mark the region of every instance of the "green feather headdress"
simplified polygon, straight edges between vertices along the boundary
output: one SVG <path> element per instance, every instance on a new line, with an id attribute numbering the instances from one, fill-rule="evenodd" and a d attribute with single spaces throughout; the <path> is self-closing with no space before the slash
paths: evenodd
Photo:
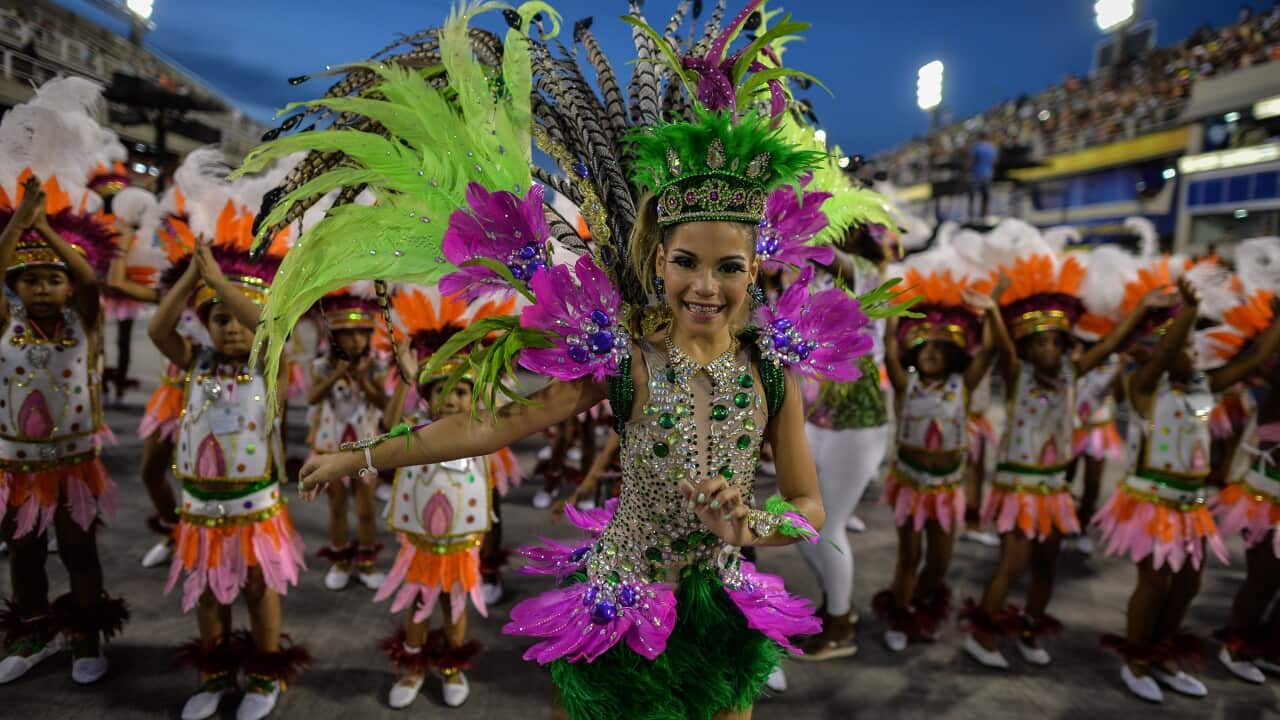
<path id="1" fill-rule="evenodd" d="M 799 149 L 771 126 L 769 119 L 753 112 L 738 117 L 736 122 L 730 113 L 694 109 L 691 122 L 673 122 L 631 133 L 626 139 L 634 154 L 633 182 L 658 196 L 658 224 L 663 227 L 700 220 L 724 220 L 758 224 L 763 218 L 765 201 L 768 191 L 779 185 L 795 182 L 801 173 L 818 166 L 823 157 L 822 152 Z"/>
<path id="2" fill-rule="evenodd" d="M 372 194 L 375 203 L 337 205 L 303 235 L 287 255 L 269 293 L 255 352 L 265 356 L 267 378 L 275 378 L 287 337 L 301 316 L 323 295 L 360 279 L 431 285 L 456 268 L 444 260 L 440 249 L 451 211 L 466 205 L 465 192 L 470 181 L 523 194 L 531 185 L 530 103 L 532 84 L 528 38 L 518 29 L 509 30 L 499 61 L 485 62 L 469 21 L 480 13 L 508 6 L 485 1 L 457 7 L 438 33 L 438 53 L 421 63 L 371 62 L 347 66 L 340 70 L 366 79 L 359 94 L 335 94 L 287 106 L 284 111 L 326 112 L 339 120 L 330 128 L 305 131 L 271 140 L 251 152 L 237 173 L 253 173 L 275 159 L 299 151 L 311 151 L 320 169 L 299 181 L 259 218 L 259 240 L 326 192 L 364 190 Z M 529 2 L 518 8 L 525 28 L 533 15 L 544 11 L 558 27 L 558 16 L 543 2 Z"/>

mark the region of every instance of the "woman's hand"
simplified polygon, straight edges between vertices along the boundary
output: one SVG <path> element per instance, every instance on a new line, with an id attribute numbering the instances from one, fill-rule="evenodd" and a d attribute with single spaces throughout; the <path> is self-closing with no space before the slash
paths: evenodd
<path id="1" fill-rule="evenodd" d="M 344 477 L 355 475 L 357 470 L 352 469 L 353 463 L 357 463 L 358 453 L 354 452 L 319 453 L 305 462 L 299 473 L 298 487 L 300 496 L 305 500 L 312 500 L 328 487 L 330 483 L 339 481 Z"/>
<path id="2" fill-rule="evenodd" d="M 682 481 L 679 487 L 682 497 L 689 503 L 689 509 L 697 515 L 712 533 L 730 545 L 741 547 L 751 545 L 756 539 L 755 534 L 746 526 L 749 509 L 743 501 L 741 491 L 718 475 L 696 486 L 687 481 Z"/>

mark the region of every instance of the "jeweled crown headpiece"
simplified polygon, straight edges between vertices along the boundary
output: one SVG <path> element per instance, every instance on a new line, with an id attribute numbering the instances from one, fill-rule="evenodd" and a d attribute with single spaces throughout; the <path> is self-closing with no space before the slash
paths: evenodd
<path id="1" fill-rule="evenodd" d="M 766 117 L 751 113 L 734 118 L 730 113 L 695 109 L 693 121 L 668 123 L 632 133 L 626 138 L 636 156 L 632 180 L 658 197 L 658 225 L 667 227 L 686 222 L 716 220 L 759 224 L 764 217 L 765 201 L 769 191 L 780 185 L 796 182 L 802 172 L 816 167 L 825 155 L 817 152 L 801 150 L 781 137 Z"/>
<path id="2" fill-rule="evenodd" d="M 73 205 L 70 194 L 64 191 L 55 177 L 44 178 L 42 187 L 46 198 L 45 211 L 52 229 L 70 245 L 86 258 L 97 273 L 105 277 L 112 258 L 116 254 L 115 240 L 118 235 L 106 217 L 99 212 L 86 212 L 83 196 L 78 207 Z M 29 229 L 21 234 L 5 273 L 36 266 L 50 266 L 66 269 L 66 264 L 35 230 Z M 0 187 L 0 227 L 6 225 L 21 202 L 26 180 L 31 174 L 28 168 L 18 177 L 17 196 L 12 201 Z"/>

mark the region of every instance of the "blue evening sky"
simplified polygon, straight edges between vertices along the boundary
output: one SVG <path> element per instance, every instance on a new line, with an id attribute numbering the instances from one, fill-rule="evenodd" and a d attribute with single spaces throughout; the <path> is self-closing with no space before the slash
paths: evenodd
<path id="1" fill-rule="evenodd" d="M 809 92 L 829 139 L 851 153 L 881 151 L 924 131 L 928 121 L 915 105 L 915 74 L 920 65 L 938 58 L 946 64 L 944 109 L 958 118 L 968 117 L 1003 100 L 1044 89 L 1070 72 L 1087 73 L 1099 33 L 1093 19 L 1092 0 L 986 0 L 982 2 L 907 0 L 874 3 L 843 0 L 792 0 L 778 6 L 813 24 L 804 42 L 788 46 L 787 64 L 818 76 L 832 93 Z M 254 117 L 267 122 L 282 104 L 321 93 L 327 86 L 322 80 L 291 88 L 285 78 L 317 71 L 326 65 L 361 59 L 387 44 L 395 35 L 439 24 L 449 10 L 449 0 L 310 0 L 302 3 L 277 0 L 155 0 L 153 20 L 157 28 L 145 39 L 148 46 L 181 64 Z M 1156 19 L 1160 45 L 1180 40 L 1206 21 L 1218 27 L 1234 20 L 1242 3 L 1226 0 L 1147 0 L 1140 2 L 1142 17 Z M 555 0 L 569 28 L 576 19 L 592 14 L 595 33 L 621 73 L 630 74 L 624 63 L 633 56 L 628 29 L 616 18 L 626 11 L 625 0 Z M 83 0 L 54 0 L 108 27 L 123 32 L 123 25 Z M 645 11 L 651 24 L 660 27 L 676 4 L 675 0 L 648 0 Z M 487 26 L 502 29 L 501 17 L 494 13 Z M 731 14 L 742 3 L 730 3 Z"/>

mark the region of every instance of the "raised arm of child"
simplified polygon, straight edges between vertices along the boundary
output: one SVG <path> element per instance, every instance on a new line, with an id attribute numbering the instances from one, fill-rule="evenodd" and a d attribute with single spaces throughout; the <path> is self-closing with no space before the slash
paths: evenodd
<path id="1" fill-rule="evenodd" d="M 1207 373 L 1211 390 L 1216 393 L 1248 378 L 1264 361 L 1275 356 L 1280 347 L 1280 298 L 1273 297 L 1271 303 L 1273 318 L 1272 322 L 1247 350 L 1236 355 L 1228 364 Z"/>
<path id="2" fill-rule="evenodd" d="M 45 204 L 45 196 L 37 178 L 30 176 L 25 183 L 23 199 L 0 234 L 0 268 L 10 268 L 21 235 L 35 222 L 37 215 L 42 214 Z M 7 293 L 0 291 L 0 324 L 7 324 L 9 317 L 9 305 Z"/>
<path id="3" fill-rule="evenodd" d="M 1180 294 L 1182 306 L 1164 335 L 1147 361 L 1133 372 L 1129 383 L 1130 399 L 1134 406 L 1140 408 L 1148 407 L 1152 394 L 1156 392 L 1160 378 L 1172 365 L 1178 354 L 1183 352 L 1187 338 L 1196 320 L 1200 298 L 1199 294 L 1185 278 L 1179 282 L 1179 293 L 1174 295 L 1174 302 Z M 1141 306 L 1134 314 L 1146 311 Z M 1142 303 L 1146 306 L 1146 297 Z"/>
<path id="4" fill-rule="evenodd" d="M 181 277 L 161 300 L 148 326 L 148 335 L 162 355 L 181 368 L 189 368 L 193 360 L 193 350 L 188 340 L 176 331 L 183 313 L 200 277 L 199 269 L 193 259 Z"/>
<path id="5" fill-rule="evenodd" d="M 43 204 L 37 210 L 36 218 L 32 226 L 65 264 L 75 290 L 72 301 L 77 313 L 89 328 L 96 328 L 100 312 L 100 286 L 96 273 L 85 257 L 64 240 L 50 225 Z"/>

